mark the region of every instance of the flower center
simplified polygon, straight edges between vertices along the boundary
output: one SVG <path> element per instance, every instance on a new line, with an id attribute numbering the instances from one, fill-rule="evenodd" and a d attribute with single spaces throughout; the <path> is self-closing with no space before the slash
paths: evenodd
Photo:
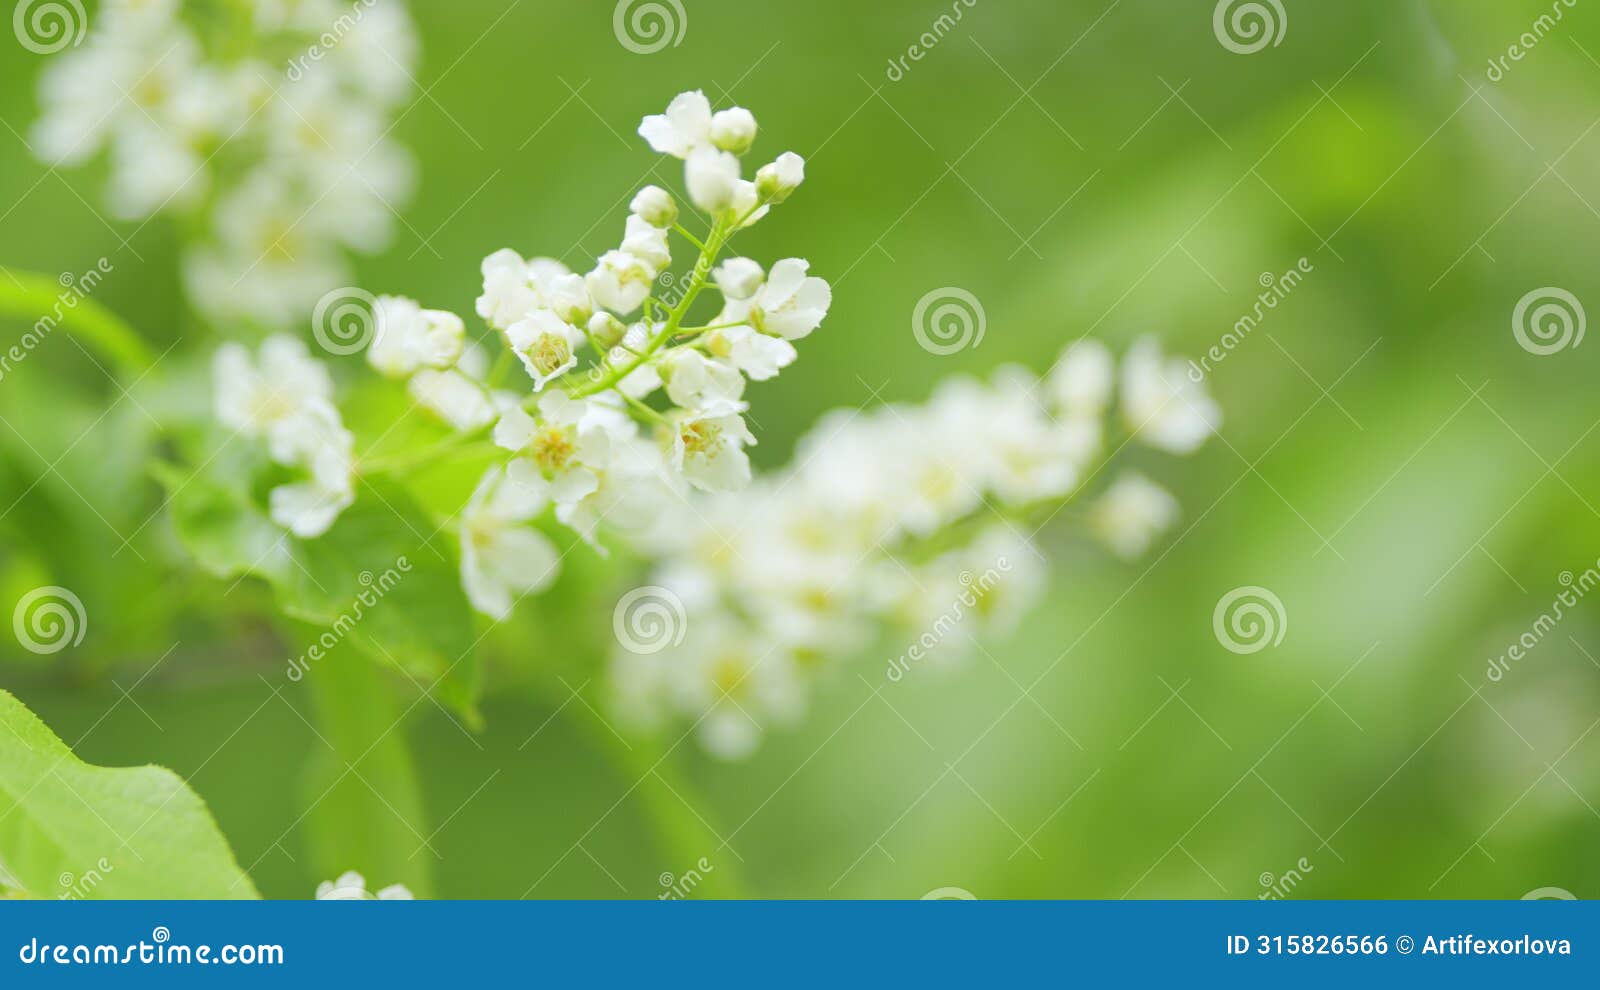
<path id="1" fill-rule="evenodd" d="M 530 444 L 531 455 L 535 463 L 546 473 L 556 473 L 565 469 L 574 457 L 577 448 L 575 428 L 545 425 L 537 429 Z"/>
<path id="2" fill-rule="evenodd" d="M 721 446 L 722 428 L 710 422 L 702 420 L 684 424 L 679 430 L 686 454 L 712 457 L 719 452 Z"/>
<path id="3" fill-rule="evenodd" d="M 534 341 L 530 348 L 528 358 L 541 375 L 552 375 L 571 359 L 571 346 L 565 339 L 553 334 L 544 334 Z"/>

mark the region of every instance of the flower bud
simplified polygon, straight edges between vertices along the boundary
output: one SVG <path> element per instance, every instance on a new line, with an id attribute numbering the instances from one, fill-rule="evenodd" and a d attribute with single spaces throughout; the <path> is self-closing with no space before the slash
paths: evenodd
<path id="1" fill-rule="evenodd" d="M 677 221 L 678 209 L 671 194 L 659 186 L 652 185 L 644 188 L 635 196 L 630 205 L 630 210 L 655 227 L 664 228 L 670 227 Z"/>
<path id="2" fill-rule="evenodd" d="M 766 275 L 758 263 L 750 259 L 741 257 L 728 259 L 720 264 L 712 273 L 712 278 L 725 297 L 735 300 L 745 300 L 751 298 L 760 287 Z"/>
<path id="3" fill-rule="evenodd" d="M 757 192 L 763 201 L 775 204 L 783 202 L 804 181 L 804 161 L 802 157 L 792 152 L 785 152 L 773 162 L 759 169 L 756 178 Z"/>
<path id="4" fill-rule="evenodd" d="M 716 214 L 728 208 L 734 203 L 740 180 L 739 160 L 733 155 L 705 145 L 692 153 L 685 163 L 685 182 L 692 202 L 707 213 Z"/>
<path id="5" fill-rule="evenodd" d="M 743 154 L 753 145 L 757 132 L 757 123 L 750 111 L 741 107 L 736 107 L 718 112 L 711 117 L 710 134 L 712 143 L 722 150 L 737 154 Z"/>
<path id="6" fill-rule="evenodd" d="M 627 326 L 613 314 L 605 311 L 595 312 L 588 322 L 587 331 L 601 348 L 608 350 L 617 346 L 621 343 L 627 331 Z"/>

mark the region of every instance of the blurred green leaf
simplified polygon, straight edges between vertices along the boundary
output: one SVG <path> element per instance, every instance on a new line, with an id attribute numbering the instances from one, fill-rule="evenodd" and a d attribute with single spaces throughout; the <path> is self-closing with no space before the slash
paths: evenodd
<path id="1" fill-rule="evenodd" d="M 257 896 L 201 799 L 171 771 L 156 767 L 113 769 L 91 766 L 83 762 L 12 694 L 0 690 L 0 695 L 0 810 L 0 882 L 36 897 L 237 899 Z"/>

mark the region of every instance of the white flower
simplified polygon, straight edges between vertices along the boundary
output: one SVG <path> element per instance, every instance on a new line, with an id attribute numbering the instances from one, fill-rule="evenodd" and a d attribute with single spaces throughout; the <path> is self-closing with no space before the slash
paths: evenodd
<path id="1" fill-rule="evenodd" d="M 580 331 L 562 320 L 550 310 L 539 309 L 512 325 L 506 332 L 508 342 L 534 381 L 534 391 L 540 391 L 550 381 L 576 366 L 575 349 L 582 336 Z"/>
<path id="2" fill-rule="evenodd" d="M 797 358 L 797 351 L 788 340 L 760 333 L 748 326 L 733 326 L 713 331 L 708 345 L 713 354 L 726 358 L 741 372 L 753 381 L 764 381 L 774 377 Z"/>
<path id="3" fill-rule="evenodd" d="M 736 367 L 692 349 L 683 349 L 673 353 L 664 366 L 667 395 L 678 406 L 703 415 L 713 416 L 741 412 L 748 406 L 739 400 L 745 387 L 745 378 Z"/>
<path id="4" fill-rule="evenodd" d="M 791 195 L 804 181 L 804 158 L 792 152 L 785 152 L 771 163 L 758 169 L 755 182 L 758 194 L 763 201 L 781 203 Z"/>
<path id="5" fill-rule="evenodd" d="M 727 299 L 741 301 L 750 299 L 760 287 L 765 278 L 765 274 L 760 264 L 748 258 L 738 257 L 725 260 L 713 270 L 712 277 L 716 285 Z"/>
<path id="6" fill-rule="evenodd" d="M 751 479 L 751 469 L 748 457 L 743 448 L 757 442 L 738 414 L 702 416 L 689 415 L 678 418 L 669 429 L 666 450 L 669 462 L 691 485 L 704 491 L 735 491 L 747 486 Z"/>
<path id="7" fill-rule="evenodd" d="M 496 406 L 483 384 L 460 370 L 453 368 L 441 371 L 425 368 L 415 373 L 407 383 L 408 392 L 418 404 L 436 414 L 455 429 L 462 431 L 475 431 L 493 422 L 497 413 Z"/>
<path id="8" fill-rule="evenodd" d="M 785 651 L 742 627 L 737 620 L 715 613 L 692 617 L 683 644 L 670 650 L 661 666 L 666 682 L 664 686 L 677 708 L 685 715 L 698 721 L 701 742 L 713 755 L 733 760 L 748 755 L 759 741 L 766 724 L 790 724 L 800 715 L 805 692 L 791 657 Z"/>
<path id="9" fill-rule="evenodd" d="M 620 249 L 643 261 L 659 272 L 671 265 L 671 259 L 667 229 L 650 224 L 643 216 L 631 215 L 627 218 L 625 235 Z"/>
<path id="10" fill-rule="evenodd" d="M 1004 526 L 995 526 L 987 530 L 967 546 L 936 560 L 930 569 L 947 573 L 959 573 L 958 582 L 967 589 L 966 594 L 972 609 L 991 633 L 1005 634 L 1013 631 L 1042 591 L 1046 574 L 1040 552 L 1025 537 Z"/>
<path id="11" fill-rule="evenodd" d="M 708 213 L 716 214 L 733 207 L 741 182 L 739 160 L 732 154 L 706 145 L 694 150 L 688 157 L 685 168 L 685 182 L 691 201 L 699 208 Z"/>
<path id="12" fill-rule="evenodd" d="M 660 325 L 637 323 L 627 329 L 620 343 L 608 352 L 608 361 L 614 369 L 627 366 L 660 329 Z M 641 399 L 659 389 L 662 383 L 656 364 L 648 361 L 640 363 L 617 384 L 618 391 L 628 398 Z"/>
<path id="13" fill-rule="evenodd" d="M 265 436 L 283 423 L 299 414 L 315 401 L 330 401 L 333 394 L 332 380 L 324 366 L 312 358 L 303 342 L 287 335 L 272 335 L 263 342 L 259 351 L 259 362 L 253 360 L 245 347 L 235 343 L 224 344 L 216 353 L 213 363 L 215 414 L 225 426 L 250 436 Z"/>
<path id="14" fill-rule="evenodd" d="M 670 193 L 658 186 L 653 185 L 642 188 L 630 203 L 630 211 L 652 225 L 663 228 L 670 228 L 678 219 L 678 208 Z"/>
<path id="15" fill-rule="evenodd" d="M 442 369 L 451 366 L 461 355 L 464 345 L 464 325 L 460 318 L 449 312 L 423 309 L 412 299 L 387 295 L 378 297 L 374 306 L 375 334 L 367 352 L 368 361 L 385 376 L 404 377 L 424 368 Z"/>
<path id="16" fill-rule="evenodd" d="M 644 117 L 637 131 L 655 151 L 686 160 L 694 150 L 707 144 L 711 134 L 712 113 L 709 101 L 700 90 L 681 93 L 672 100 L 664 114 Z"/>
<path id="17" fill-rule="evenodd" d="M 741 107 L 734 107 L 717 112 L 710 120 L 709 139 L 717 148 L 740 156 L 751 147 L 755 140 L 757 132 L 757 122 L 749 110 Z"/>
<path id="18" fill-rule="evenodd" d="M 658 271 L 647 262 L 625 251 L 611 250 L 601 256 L 595 269 L 586 276 L 587 289 L 597 304 L 619 315 L 626 316 L 637 310 L 649 294 Z"/>
<path id="19" fill-rule="evenodd" d="M 518 598 L 544 589 L 557 577 L 560 557 L 549 539 L 528 524 L 548 505 L 543 492 L 510 481 L 499 467 L 487 471 L 462 513 L 460 528 L 461 572 L 464 589 L 473 608 L 499 621 L 508 616 Z"/>
<path id="20" fill-rule="evenodd" d="M 333 881 L 326 881 L 319 884 L 316 893 L 316 900 L 415 900 L 414 896 L 408 888 L 400 884 L 391 885 L 380 890 L 374 894 L 367 891 L 365 878 L 358 872 L 350 871 L 343 874 Z"/>
<path id="21" fill-rule="evenodd" d="M 353 436 L 343 426 L 336 408 L 329 402 L 319 399 L 311 402 L 293 416 L 278 423 L 269 435 L 269 448 L 272 458 L 282 465 L 305 469 L 306 479 L 275 487 L 269 493 L 269 514 L 274 521 L 305 540 L 321 536 L 329 529 L 342 511 L 354 501 Z"/>
<path id="22" fill-rule="evenodd" d="M 1108 349 L 1098 341 L 1086 339 L 1070 345 L 1063 353 L 1049 374 L 1046 385 L 1047 396 L 1063 414 L 1070 417 L 1099 417 L 1108 405 L 1115 375 L 1113 358 Z"/>
<path id="23" fill-rule="evenodd" d="M 824 279 L 807 276 L 809 261 L 792 258 L 776 262 L 765 283 L 755 296 L 750 314 L 753 325 L 759 330 L 791 340 L 804 338 L 817 328 L 825 317 L 831 304 L 831 288 Z"/>
<path id="24" fill-rule="evenodd" d="M 545 274 L 535 269 L 534 279 L 535 287 L 544 307 L 557 315 L 562 321 L 575 326 L 584 324 L 593 314 L 594 306 L 584 277 L 568 271 L 562 266 L 561 272 L 551 271 Z M 660 232 L 664 242 L 666 232 Z"/>
<path id="25" fill-rule="evenodd" d="M 500 249 L 487 257 L 482 261 L 483 292 L 477 300 L 476 307 L 477 314 L 496 329 L 505 330 L 536 308 L 538 301 L 530 280 L 528 262 L 512 249 Z"/>
<path id="26" fill-rule="evenodd" d="M 997 375 L 989 402 L 991 410 L 982 425 L 983 447 L 987 454 L 987 484 L 1005 503 L 1017 505 L 1067 495 L 1078 483 L 1077 437 L 1051 420 L 1039 406 L 1033 394 L 1036 384 L 1030 377 L 1008 368 Z"/>
<path id="27" fill-rule="evenodd" d="M 743 218 L 739 229 L 751 227 L 768 214 L 770 207 L 762 202 L 755 182 L 741 179 L 736 183 L 729 209 L 731 215 L 736 218 Z"/>
<path id="28" fill-rule="evenodd" d="M 560 391 L 553 391 L 540 396 L 537 419 L 515 405 L 503 413 L 492 434 L 495 444 L 522 455 L 507 468 L 512 480 L 532 488 L 543 488 L 557 505 L 572 505 L 598 488 L 598 471 L 609 463 L 612 432 L 619 428 L 615 411 L 594 400 L 575 399 Z"/>
<path id="29" fill-rule="evenodd" d="M 582 279 L 557 260 L 548 258 L 525 260 L 511 249 L 502 249 L 485 258 L 482 264 L 483 292 L 476 304 L 478 314 L 496 329 L 505 330 L 538 309 L 549 309 L 569 323 L 580 323 L 587 319 L 592 306 Z"/>
<path id="30" fill-rule="evenodd" d="M 1096 535 L 1117 555 L 1129 559 L 1143 555 L 1157 538 L 1175 524 L 1179 515 L 1178 501 L 1167 491 L 1138 472 L 1126 472 L 1096 500 L 1090 515 L 1091 525 Z"/>
<path id="31" fill-rule="evenodd" d="M 1144 338 L 1135 343 L 1124 359 L 1122 382 L 1121 411 L 1126 426 L 1137 437 L 1151 446 L 1178 454 L 1186 454 L 1195 450 L 1220 426 L 1221 412 L 1216 403 L 1188 376 L 1185 363 L 1180 359 L 1165 360 L 1154 339 Z"/>

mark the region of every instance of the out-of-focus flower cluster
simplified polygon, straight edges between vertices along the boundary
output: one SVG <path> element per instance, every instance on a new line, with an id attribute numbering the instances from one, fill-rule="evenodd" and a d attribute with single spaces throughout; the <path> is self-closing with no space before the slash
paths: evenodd
<path id="1" fill-rule="evenodd" d="M 405 382 L 412 397 L 458 432 L 446 447 L 479 433 L 499 448 L 503 459 L 484 475 L 458 520 L 463 586 L 474 608 L 497 619 L 506 617 L 519 597 L 541 590 L 557 575 L 558 551 L 536 524 L 549 517 L 599 546 L 599 523 L 625 539 L 643 539 L 666 523 L 691 490 L 731 493 L 751 483 L 746 447 L 756 442 L 744 419 L 747 382 L 770 380 L 797 358 L 796 343 L 819 327 L 831 303 L 831 288 L 800 258 L 782 259 L 767 267 L 745 257 L 722 258 L 729 241 L 791 195 L 803 180 L 803 160 L 788 152 L 744 179 L 740 158 L 755 142 L 756 118 L 740 107 L 714 113 L 702 92 L 675 98 L 665 114 L 645 118 L 638 130 L 656 150 L 685 159 L 685 187 L 702 220 L 688 230 L 673 194 L 651 185 L 634 196 L 619 245 L 581 273 L 552 258 L 526 258 L 507 248 L 484 259 L 477 313 L 493 331 L 501 350 L 498 362 L 467 341 L 462 319 L 395 295 L 375 299 L 366 359 L 380 374 Z M 265 438 L 275 461 L 305 472 L 306 480 L 272 490 L 273 518 L 303 538 L 322 534 L 352 498 L 350 442 L 323 386 L 328 376 L 289 338 L 271 338 L 254 365 L 241 347 L 224 348 L 216 362 L 218 417 L 235 430 Z M 674 274 L 670 237 L 675 234 L 696 249 L 693 266 Z M 720 299 L 707 323 L 691 324 L 689 310 L 705 292 Z M 520 365 L 521 386 L 508 383 Z"/>
<path id="2" fill-rule="evenodd" d="M 35 152 L 53 164 L 78 165 L 104 149 L 109 159 L 108 206 L 119 218 L 136 219 L 164 212 L 183 217 L 185 281 L 194 304 L 209 316 L 280 327 L 304 316 L 325 291 L 350 280 L 344 251 L 371 252 L 390 241 L 392 208 L 409 196 L 414 170 L 408 154 L 386 136 L 395 108 L 411 89 L 417 41 L 401 0 L 200 0 L 104 0 L 83 45 L 52 59 L 41 76 L 42 113 L 29 140 Z"/>
<path id="3" fill-rule="evenodd" d="M 415 900 L 414 896 L 406 886 L 399 884 L 391 885 L 374 892 L 368 892 L 366 879 L 360 872 L 348 871 L 333 881 L 325 881 L 319 884 L 316 893 L 316 900 Z"/>
<path id="4" fill-rule="evenodd" d="M 1219 409 L 1152 340 L 1141 340 L 1124 357 L 1119 376 L 1106 348 L 1087 340 L 1068 349 L 1043 381 L 1019 368 L 1003 368 L 985 383 L 963 378 L 947 381 L 925 405 L 837 411 L 823 418 L 798 447 L 793 467 L 738 494 L 714 497 L 681 512 L 655 545 L 663 560 L 651 580 L 658 600 L 672 603 L 654 621 L 681 626 L 640 646 L 625 635 L 609 677 L 621 713 L 649 725 L 677 716 L 692 721 L 708 750 L 731 758 L 751 751 L 765 727 L 793 720 L 803 711 L 811 682 L 834 660 L 886 645 L 896 654 L 886 675 L 896 682 L 924 664 L 951 664 L 970 651 L 981 634 L 1003 633 L 1016 624 L 1046 579 L 1045 560 L 1033 543 L 1034 532 L 1087 483 L 1106 459 L 1106 425 L 1114 394 L 1120 429 L 1136 443 L 1179 455 L 1193 451 L 1220 425 Z M 1106 488 L 1089 510 L 1092 528 L 1116 553 L 1140 554 L 1178 518 L 1174 497 L 1141 475 L 1126 474 Z"/>

